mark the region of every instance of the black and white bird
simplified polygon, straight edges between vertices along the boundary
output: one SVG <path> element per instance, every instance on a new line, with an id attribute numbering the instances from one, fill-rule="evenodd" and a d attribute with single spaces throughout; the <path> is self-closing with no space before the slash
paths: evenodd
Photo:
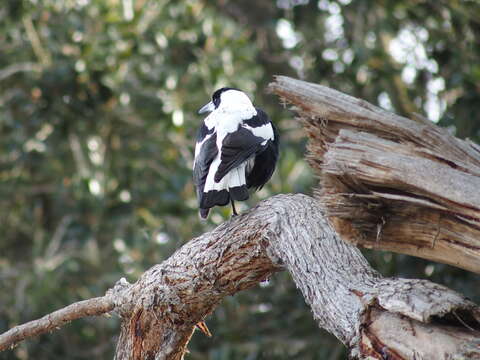
<path id="1" fill-rule="evenodd" d="M 243 201 L 249 198 L 248 188 L 261 189 L 273 174 L 279 154 L 279 138 L 277 130 L 264 111 L 254 106 L 248 96 L 243 92 L 234 88 L 222 88 L 215 91 L 212 96 L 212 101 L 201 108 L 199 114 L 210 112 L 203 122 L 198 132 L 196 143 L 193 176 L 196 188 L 201 218 L 207 218 L 210 208 L 217 206 L 223 206 L 231 202 L 233 215 L 237 215 L 234 200 Z"/>

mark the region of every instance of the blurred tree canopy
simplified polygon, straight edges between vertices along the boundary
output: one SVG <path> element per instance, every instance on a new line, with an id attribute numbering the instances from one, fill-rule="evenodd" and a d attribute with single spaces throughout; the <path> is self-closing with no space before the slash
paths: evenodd
<path id="1" fill-rule="evenodd" d="M 274 74 L 284 74 L 330 86 L 404 115 L 422 114 L 462 137 L 480 140 L 480 41 L 480 5 L 477 0 L 405 1 L 332 0 L 220 1 L 194 0 L 4 0 L 0 9 L 0 285 L 0 332 L 20 323 L 36 318 L 75 301 L 101 295 L 123 275 L 133 281 L 148 267 L 163 260 L 186 241 L 224 221 L 230 214 L 229 208 L 216 208 L 207 223 L 199 222 L 191 176 L 195 132 L 201 119 L 195 111 L 208 101 L 212 91 L 225 84 L 243 89 L 270 114 L 280 129 L 282 138 L 281 161 L 272 181 L 241 210 L 272 194 L 288 192 L 309 192 L 315 182 L 303 158 L 304 141 L 300 126 L 275 98 L 263 90 Z M 343 359 L 343 346 L 317 328 L 303 299 L 284 273 L 269 282 L 227 300 L 207 322 L 215 337 L 208 339 L 196 334 L 190 346 L 190 359 Z M 117 318 L 79 320 L 58 332 L 27 341 L 1 357 L 8 359 L 64 359 L 111 358 L 118 333 Z M 479 302 L 478 279 L 465 271 L 401 255 L 368 251 L 371 264 L 386 276 L 427 277 L 453 288 Z"/>

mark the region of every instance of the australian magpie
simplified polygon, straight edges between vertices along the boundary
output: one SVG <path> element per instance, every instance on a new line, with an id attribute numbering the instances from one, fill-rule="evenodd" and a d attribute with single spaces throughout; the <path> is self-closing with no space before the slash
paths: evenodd
<path id="1" fill-rule="evenodd" d="M 196 142 L 193 172 L 201 218 L 207 218 L 210 209 L 216 205 L 223 206 L 231 202 L 233 215 L 237 215 L 234 200 L 243 201 L 249 198 L 248 188 L 261 189 L 271 177 L 274 171 L 279 152 L 279 136 L 277 130 L 264 111 L 254 106 L 247 95 L 240 90 L 233 88 L 222 88 L 215 91 L 212 96 L 212 100 L 199 110 L 199 114 L 210 112 L 199 129 Z"/>

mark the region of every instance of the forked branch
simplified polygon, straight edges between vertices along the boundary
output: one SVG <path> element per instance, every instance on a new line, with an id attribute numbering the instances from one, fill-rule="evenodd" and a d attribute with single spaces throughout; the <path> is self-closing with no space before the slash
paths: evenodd
<path id="1" fill-rule="evenodd" d="M 480 356 L 478 345 L 479 329 L 479 308 L 460 295 L 444 287 L 427 281 L 383 278 L 371 268 L 357 248 L 340 240 L 326 217 L 319 201 L 304 195 L 279 195 L 262 202 L 255 208 L 221 225 L 214 230 L 188 242 L 167 260 L 145 272 L 135 284 L 120 281 L 105 297 L 74 304 L 35 322 L 26 324 L 3 335 L 3 348 L 23 339 L 53 329 L 49 319 L 57 326 L 84 315 L 93 315 L 112 310 L 122 317 L 121 332 L 117 346 L 116 359 L 182 359 L 196 323 L 205 319 L 225 297 L 252 286 L 282 269 L 288 270 L 311 308 L 318 324 L 339 338 L 348 348 L 351 358 L 398 359 L 438 359 L 440 354 L 456 358 L 473 354 Z M 12 338 L 18 332 L 24 335 Z M 397 331 L 407 328 L 412 331 Z"/>

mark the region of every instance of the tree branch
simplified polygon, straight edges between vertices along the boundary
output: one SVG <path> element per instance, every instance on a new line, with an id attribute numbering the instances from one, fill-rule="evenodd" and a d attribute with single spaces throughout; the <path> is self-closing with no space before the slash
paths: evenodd
<path id="1" fill-rule="evenodd" d="M 77 302 L 43 317 L 15 327 L 0 335 L 0 351 L 5 350 L 24 340 L 59 328 L 74 320 L 90 316 L 100 315 L 108 312 L 114 309 L 114 303 L 111 297 L 104 296 Z"/>
<path id="2" fill-rule="evenodd" d="M 480 273 L 480 175 L 480 147 L 474 143 L 456 138 L 445 129 L 436 126 L 430 122 L 415 122 L 388 112 L 373 105 L 326 87 L 280 76 L 270 85 L 270 89 L 293 107 L 303 121 L 309 138 L 309 162 L 320 178 L 320 184 L 315 196 L 325 204 L 327 212 L 337 232 L 346 240 L 365 247 L 399 252 L 449 264 Z"/>
<path id="3" fill-rule="evenodd" d="M 417 124 L 330 89 L 280 76 L 271 88 L 294 106 L 305 122 L 310 139 L 310 162 L 320 175 L 322 186 L 317 195 L 321 201 L 302 195 L 279 195 L 262 202 L 251 210 L 188 242 L 164 262 L 149 269 L 133 285 L 121 280 L 102 297 L 73 304 L 40 319 L 14 328 L 0 336 L 0 351 L 20 341 L 57 328 L 74 319 L 114 311 L 122 317 L 121 331 L 116 351 L 116 359 L 182 359 L 196 324 L 212 313 L 224 297 L 256 285 L 278 271 L 288 269 L 319 324 L 348 346 L 350 358 L 403 359 L 480 358 L 480 309 L 466 298 L 442 286 L 423 280 L 385 279 L 373 270 L 356 247 L 341 240 L 332 225 L 344 236 L 365 246 L 375 246 L 455 264 L 476 271 L 480 270 L 480 199 L 475 189 L 480 188 L 480 150 L 476 145 L 459 140 L 430 124 Z M 426 171 L 433 177 L 427 181 L 423 175 Z"/>
<path id="4" fill-rule="evenodd" d="M 25 63 L 18 63 L 10 65 L 0 70 L 0 81 L 4 80 L 10 76 L 15 74 L 19 72 L 37 72 L 41 71 L 41 66 L 35 63 L 27 62 L 23 62 Z"/>
<path id="5" fill-rule="evenodd" d="M 287 269 L 310 306 L 319 325 L 333 334 L 346 345 L 352 358 L 395 359 L 438 359 L 440 354 L 453 358 L 467 354 L 480 355 L 478 344 L 480 312 L 479 308 L 462 296 L 442 286 L 424 280 L 385 279 L 373 270 L 356 247 L 341 240 L 330 224 L 319 201 L 304 195 L 278 195 L 260 203 L 253 209 L 224 223 L 212 231 L 188 242 L 164 262 L 149 269 L 132 285 L 121 279 L 104 297 L 77 303 L 34 322 L 20 326 L 20 330 L 13 329 L 2 336 L 4 340 L 2 349 L 29 336 L 34 336 L 82 316 L 94 315 L 113 310 L 122 317 L 121 331 L 116 351 L 116 359 L 158 359 L 181 360 L 196 323 L 205 319 L 225 297 L 257 284 L 281 269 Z M 412 329 L 403 332 L 398 329 Z"/>

